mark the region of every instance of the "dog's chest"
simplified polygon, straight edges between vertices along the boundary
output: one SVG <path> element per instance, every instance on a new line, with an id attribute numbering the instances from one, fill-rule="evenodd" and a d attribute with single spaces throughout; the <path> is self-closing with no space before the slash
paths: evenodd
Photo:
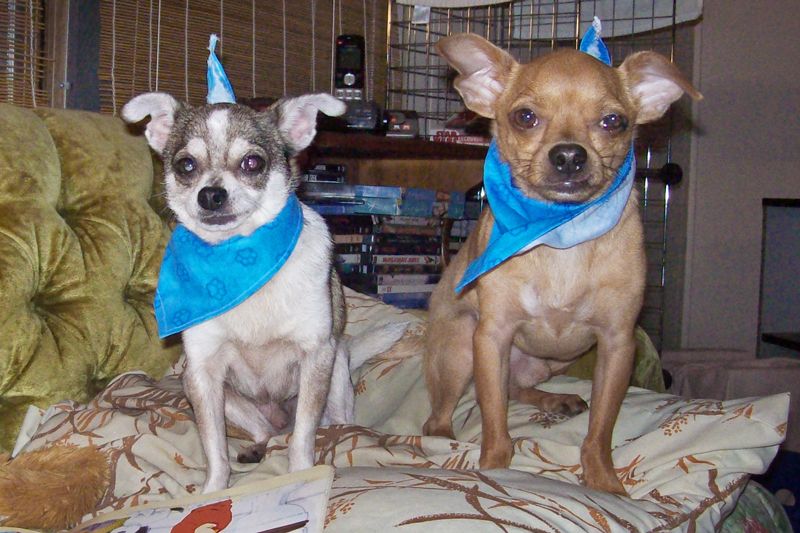
<path id="1" fill-rule="evenodd" d="M 295 343 L 276 340 L 261 346 L 247 345 L 239 345 L 235 346 L 239 356 L 233 358 L 228 368 L 227 382 L 236 390 L 248 397 L 264 402 L 268 400 L 283 401 L 297 394 L 300 359 L 304 356 L 303 351 Z"/>
<path id="2" fill-rule="evenodd" d="M 567 358 L 580 354 L 594 344 L 595 338 L 592 321 L 596 309 L 595 300 L 598 296 L 597 287 L 590 282 L 589 263 L 584 255 L 575 250 L 560 250 L 558 254 L 551 254 L 547 261 L 538 261 L 531 264 L 532 275 L 522 284 L 518 293 L 518 304 L 524 316 L 515 335 L 514 344 L 528 354 L 542 357 Z"/>
<path id="3" fill-rule="evenodd" d="M 303 358 L 318 351 L 322 343 L 330 342 L 332 316 L 329 285 L 330 268 L 325 233 L 304 230 L 296 248 L 287 262 L 271 280 L 250 297 L 235 308 L 216 319 L 224 332 L 228 354 L 228 379 L 231 385 L 242 393 L 255 398 L 267 395 L 278 401 L 296 394 L 299 364 Z"/>
<path id="4" fill-rule="evenodd" d="M 231 354 L 228 365 L 228 381 L 235 389 L 252 398 L 264 400 L 268 398 L 279 401 L 292 397 L 297 393 L 299 367 L 302 360 L 318 347 L 320 335 L 325 331 L 325 313 L 314 315 L 312 309 L 308 309 L 308 319 L 303 321 L 295 313 L 311 306 L 298 305 L 293 309 L 288 309 L 288 300 L 280 298 L 267 302 L 271 296 L 267 290 L 264 294 L 255 295 L 245 303 L 250 308 L 261 311 L 261 320 L 249 320 L 253 316 L 242 317 L 231 331 L 228 344 Z"/>
<path id="5" fill-rule="evenodd" d="M 514 339 L 514 344 L 528 354 L 543 357 L 570 357 L 583 352 L 596 342 L 590 322 L 591 316 L 591 305 L 584 299 L 566 299 L 560 295 L 544 294 L 532 287 L 526 287 L 520 295 L 520 302 L 527 315 L 525 320 L 521 322 Z"/>

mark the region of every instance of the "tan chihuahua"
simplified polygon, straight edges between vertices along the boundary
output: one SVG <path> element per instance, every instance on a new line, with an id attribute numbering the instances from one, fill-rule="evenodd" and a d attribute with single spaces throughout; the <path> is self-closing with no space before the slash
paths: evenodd
<path id="1" fill-rule="evenodd" d="M 497 219 L 491 196 L 474 232 L 446 270 L 431 299 L 426 344 L 425 374 L 433 409 L 423 433 L 454 438 L 451 416 L 470 379 L 474 378 L 482 420 L 481 469 L 508 468 L 513 452 L 507 424 L 508 397 L 554 413 L 576 414 L 588 408 L 578 395 L 560 395 L 537 390 L 534 386 L 561 372 L 596 343 L 598 352 L 592 391 L 588 433 L 580 449 L 584 483 L 588 487 L 625 495 L 625 491 L 613 468 L 610 437 L 631 376 L 635 350 L 634 329 L 643 299 L 646 264 L 637 196 L 626 192 L 619 209 L 618 222 L 601 235 L 569 247 L 539 245 L 523 249 L 468 283 L 460 293 L 456 289 L 470 265 L 486 251 Z M 460 34 L 440 39 L 436 49 L 459 73 L 454 84 L 469 109 L 491 119 L 498 153 L 509 169 L 513 188 L 524 197 L 548 204 L 578 205 L 599 199 L 612 187 L 621 166 L 630 160 L 635 126 L 656 120 L 685 92 L 697 100 L 702 97 L 667 59 L 651 51 L 630 55 L 619 68 L 613 68 L 582 51 L 562 49 L 521 65 L 507 53 L 477 35 Z"/>

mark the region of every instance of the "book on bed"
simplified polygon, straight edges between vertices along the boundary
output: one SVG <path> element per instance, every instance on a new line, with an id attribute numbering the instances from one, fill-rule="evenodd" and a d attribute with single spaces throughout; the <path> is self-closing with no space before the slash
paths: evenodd
<path id="1" fill-rule="evenodd" d="M 286 533 L 294 531 L 321 532 L 324 525 L 328 500 L 333 478 L 333 467 L 321 465 L 313 468 L 227 489 L 222 491 L 130 507 L 119 511 L 103 514 L 72 529 L 70 533 L 106 532 L 111 533 L 146 531 L 152 532 L 195 531 L 205 525 L 215 531 L 266 533 Z"/>

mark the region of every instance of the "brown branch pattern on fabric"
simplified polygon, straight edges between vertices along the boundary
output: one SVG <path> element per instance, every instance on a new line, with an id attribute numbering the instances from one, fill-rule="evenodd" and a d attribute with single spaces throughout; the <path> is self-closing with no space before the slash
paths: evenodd
<path id="1" fill-rule="evenodd" d="M 587 531 L 664 531 L 708 526 L 708 515 L 730 508 L 747 477 L 722 467 L 717 449 L 697 448 L 695 442 L 717 431 L 751 432 L 751 441 L 772 430 L 776 441 L 785 433 L 774 419 L 763 423 L 758 401 L 725 402 L 683 399 L 655 394 L 639 412 L 644 433 L 626 433 L 615 445 L 616 472 L 642 508 L 635 523 L 625 510 L 630 501 L 590 491 L 578 485 L 582 472 L 578 455 L 583 426 L 571 418 L 546 415 L 532 407 L 521 409 L 511 422 L 525 429 L 514 432 L 515 471 L 477 471 L 480 435 L 474 428 L 480 422 L 476 405 L 466 407 L 460 415 L 467 420 L 457 426 L 473 442 L 431 437 L 391 434 L 356 424 L 320 427 L 315 440 L 317 462 L 339 467 L 327 510 L 326 527 L 348 531 L 358 527 L 360 515 L 369 515 L 378 504 L 393 526 L 451 523 L 468 531 L 470 524 L 493 524 L 500 531 L 514 530 L 560 532 L 565 525 Z M 141 374 L 127 374 L 111 382 L 96 398 L 84 406 L 70 401 L 58 403 L 33 438 L 32 448 L 56 444 L 94 445 L 109 457 L 112 479 L 95 513 L 195 493 L 204 477 L 204 462 L 190 406 L 182 392 L 179 362 L 166 377 L 158 381 Z M 359 401 L 372 401 L 394 391 L 394 380 L 408 379 L 396 389 L 403 398 L 417 380 L 408 369 L 420 367 L 419 356 L 399 356 L 370 360 L 361 371 Z M 273 474 L 285 470 L 289 433 L 269 440 L 261 467 Z M 694 478 L 691 492 L 674 492 L 674 479 Z M 230 453 L 249 444 L 230 433 Z M 249 466 L 235 464 L 235 476 L 246 477 Z M 657 440 L 664 458 L 655 455 L 652 438 Z M 671 441 L 681 442 L 679 450 L 669 449 Z M 445 509 L 438 503 L 442 497 L 448 502 Z M 398 502 L 414 501 L 413 505 L 398 506 Z"/>

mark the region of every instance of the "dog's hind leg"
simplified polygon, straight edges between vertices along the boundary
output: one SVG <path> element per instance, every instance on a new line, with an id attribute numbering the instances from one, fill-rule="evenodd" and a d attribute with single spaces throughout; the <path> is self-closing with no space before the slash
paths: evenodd
<path id="1" fill-rule="evenodd" d="M 343 340 L 338 343 L 331 379 L 331 383 L 325 410 L 320 425 L 341 424 L 352 424 L 354 419 L 354 391 L 349 370 L 349 359 L 346 345 Z"/>
<path id="2" fill-rule="evenodd" d="M 473 375 L 472 347 L 472 334 L 476 326 L 476 320 L 472 315 L 464 314 L 458 317 L 439 318 L 430 322 L 426 334 L 426 346 L 424 366 L 425 376 L 431 404 L 431 413 L 423 428 L 423 435 L 440 436 L 456 439 L 452 427 L 452 415 Z"/>
<path id="3" fill-rule="evenodd" d="M 229 387 L 225 388 L 225 415 L 228 422 L 241 429 L 249 435 L 254 444 L 239 453 L 237 459 L 240 463 L 257 463 L 263 458 L 267 442 L 272 435 L 276 434 L 277 430 L 264 413 L 253 401 L 239 394 Z"/>

